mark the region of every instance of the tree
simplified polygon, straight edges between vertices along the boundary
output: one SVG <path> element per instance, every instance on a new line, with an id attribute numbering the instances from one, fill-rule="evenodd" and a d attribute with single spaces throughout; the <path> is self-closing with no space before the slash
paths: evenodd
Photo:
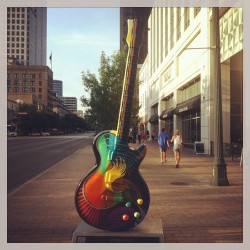
<path id="1" fill-rule="evenodd" d="M 86 125 L 85 120 L 81 118 L 74 114 L 67 114 L 61 118 L 58 114 L 54 113 L 50 113 L 45 111 L 37 111 L 35 106 L 32 104 L 20 104 L 19 107 L 18 127 L 19 131 L 23 134 L 28 134 L 34 132 L 39 133 L 43 131 L 50 131 L 54 128 L 58 129 L 62 129 L 66 132 L 81 132 L 86 129 Z"/>
<path id="2" fill-rule="evenodd" d="M 93 129 L 94 129 L 96 125 L 98 130 L 115 129 L 117 128 L 117 122 L 118 118 L 122 91 L 123 81 L 125 70 L 127 54 L 126 54 L 125 50 L 116 52 L 109 58 L 103 51 L 101 55 L 99 74 L 99 82 L 96 77 L 96 76 L 88 71 L 82 73 L 82 78 L 85 91 L 89 93 L 89 98 L 82 96 L 81 99 L 83 106 L 87 107 L 85 117 L 88 123 L 91 124 Z M 138 100 L 134 99 L 134 103 L 131 117 L 138 119 Z"/>

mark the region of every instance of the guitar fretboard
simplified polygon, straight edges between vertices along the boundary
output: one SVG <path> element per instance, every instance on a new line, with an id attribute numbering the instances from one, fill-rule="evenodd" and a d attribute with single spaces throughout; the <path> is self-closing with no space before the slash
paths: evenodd
<path id="1" fill-rule="evenodd" d="M 137 46 L 135 46 L 136 33 L 137 25 L 137 20 L 132 19 L 128 21 L 128 29 L 132 29 L 130 33 L 128 33 L 127 40 L 128 48 L 128 52 L 125 72 L 123 84 L 123 88 L 121 102 L 119 115 L 117 129 L 117 137 L 121 139 L 125 144 L 128 140 L 128 136 L 131 116 L 132 105 L 134 90 L 137 66 L 138 50 Z"/>

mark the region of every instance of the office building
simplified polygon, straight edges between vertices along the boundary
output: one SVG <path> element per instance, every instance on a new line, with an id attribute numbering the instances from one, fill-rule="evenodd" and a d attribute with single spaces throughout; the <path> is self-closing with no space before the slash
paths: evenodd
<path id="1" fill-rule="evenodd" d="M 148 37 L 148 54 L 140 71 L 139 95 L 141 108 L 139 114 L 142 121 L 150 131 L 154 130 L 158 134 L 161 128 L 165 127 L 170 136 L 177 127 L 182 133 L 186 147 L 194 147 L 194 143 L 198 141 L 204 144 L 205 153 L 212 154 L 213 150 L 214 137 L 213 133 L 214 129 L 213 121 L 214 117 L 214 102 L 213 85 L 215 81 L 213 57 L 214 56 L 212 8 L 183 8 L 153 8 L 148 22 L 149 26 Z M 220 8 L 220 37 L 221 45 L 220 49 L 221 63 L 222 107 L 223 127 L 223 143 L 242 143 L 243 139 L 243 18 L 242 8 Z"/>
<path id="2" fill-rule="evenodd" d="M 61 97 L 62 99 L 63 93 L 63 82 L 60 80 L 53 80 L 53 90 L 56 95 L 56 97 L 60 99 Z"/>
<path id="3" fill-rule="evenodd" d="M 32 65 L 37 65 L 42 66 L 46 65 L 47 49 L 47 8 L 25 7 L 9 7 L 7 10 L 7 56 L 8 64 Z"/>
<path id="4" fill-rule="evenodd" d="M 77 112 L 77 98 L 75 97 L 62 97 L 61 99 L 64 104 L 68 109 L 69 111 L 73 113 L 76 112 Z"/>
<path id="5" fill-rule="evenodd" d="M 62 117 L 66 115 L 67 114 L 71 113 L 62 101 L 62 100 L 57 97 L 55 92 L 53 92 L 53 112 L 57 113 L 60 117 Z"/>
<path id="6" fill-rule="evenodd" d="M 7 66 L 7 94 L 9 99 L 15 101 L 19 100 L 25 103 L 30 104 L 34 104 L 38 111 L 45 111 L 52 112 L 53 94 L 53 73 L 49 67 L 45 66 L 32 66 L 12 65 Z"/>
<path id="7" fill-rule="evenodd" d="M 7 10 L 7 74 L 7 94 L 9 99 L 15 101 L 19 100 L 24 103 L 33 104 L 37 107 L 37 110 L 52 112 L 53 94 L 53 73 L 50 68 L 46 66 L 47 32 L 47 8 L 25 7 L 9 7 Z"/>

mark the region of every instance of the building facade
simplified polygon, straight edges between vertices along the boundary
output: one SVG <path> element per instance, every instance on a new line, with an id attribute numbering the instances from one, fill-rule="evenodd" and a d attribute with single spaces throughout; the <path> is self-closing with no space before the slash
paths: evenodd
<path id="1" fill-rule="evenodd" d="M 9 7 L 7 10 L 7 56 L 9 64 L 13 63 L 24 65 L 39 65 L 41 66 L 46 65 L 47 49 L 47 8 L 39 8 L 31 7 L 27 8 L 21 7 Z"/>
<path id="2" fill-rule="evenodd" d="M 8 65 L 7 70 L 7 95 L 9 99 L 15 101 L 19 100 L 25 103 L 30 104 L 34 104 L 37 108 L 38 112 L 40 110 L 52 112 L 53 98 L 53 73 L 49 67 L 45 66 L 32 66 L 12 65 Z"/>
<path id="3" fill-rule="evenodd" d="M 214 74 L 213 63 L 214 49 L 212 23 L 212 8 L 174 8 L 153 8 L 148 23 L 149 28 L 148 35 L 148 54 L 140 71 L 140 79 L 139 92 L 141 109 L 139 115 L 149 131 L 155 130 L 158 135 L 161 128 L 165 127 L 169 135 L 177 128 L 181 130 L 186 145 L 192 147 L 196 141 L 204 143 L 205 153 L 210 154 L 213 150 L 213 112 L 214 108 L 213 103 L 214 98 L 213 91 Z M 243 20 L 241 8 L 220 8 L 221 68 L 222 101 L 223 133 L 224 143 L 242 142 L 243 114 L 242 106 L 243 100 L 242 94 L 243 86 Z"/>
<path id="4" fill-rule="evenodd" d="M 62 99 L 63 93 L 63 82 L 60 80 L 53 80 L 53 90 L 56 95 L 56 97 L 60 99 L 61 97 Z"/>
<path id="5" fill-rule="evenodd" d="M 53 92 L 53 112 L 57 113 L 60 117 L 64 117 L 67 114 L 71 113 L 70 111 L 62 101 L 57 97 L 55 92 Z"/>
<path id="6" fill-rule="evenodd" d="M 64 104 L 68 109 L 69 111 L 73 113 L 77 112 L 77 98 L 75 97 L 62 97 L 61 99 Z"/>

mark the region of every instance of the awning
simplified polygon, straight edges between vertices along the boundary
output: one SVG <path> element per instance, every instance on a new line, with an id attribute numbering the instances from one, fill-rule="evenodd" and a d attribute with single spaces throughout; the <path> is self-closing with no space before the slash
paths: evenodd
<path id="1" fill-rule="evenodd" d="M 200 107 L 200 96 L 201 95 L 197 96 L 181 103 L 177 105 L 177 106 L 174 110 L 173 112 L 177 114 L 180 113 L 190 110 L 192 110 L 199 109 Z"/>
<path id="2" fill-rule="evenodd" d="M 153 124 L 158 124 L 158 120 L 159 118 L 158 114 L 155 114 L 151 116 L 149 120 L 150 123 Z"/>
<path id="3" fill-rule="evenodd" d="M 165 110 L 164 110 L 161 114 L 159 118 L 159 119 L 164 120 L 165 120 L 173 116 L 173 108 Z"/>

